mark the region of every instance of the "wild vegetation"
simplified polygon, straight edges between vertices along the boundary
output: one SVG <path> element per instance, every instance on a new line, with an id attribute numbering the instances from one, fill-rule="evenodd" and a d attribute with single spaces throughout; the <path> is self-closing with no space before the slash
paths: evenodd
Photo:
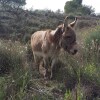
<path id="1" fill-rule="evenodd" d="M 86 15 L 84 16 L 91 15 L 95 15 L 94 10 L 91 6 L 87 6 L 82 4 L 83 0 L 74 0 L 70 1 L 67 1 L 64 7 L 65 13 L 75 15 Z"/>
<path id="2" fill-rule="evenodd" d="M 32 53 L 30 46 L 30 37 L 32 33 L 36 31 L 41 29 L 45 29 L 49 28 L 54 29 L 60 24 L 62 23 L 64 18 L 67 15 L 58 11 L 54 12 L 49 10 L 38 10 L 32 11 L 24 10 L 23 11 L 22 6 L 14 6 L 12 5 L 14 0 L 11 0 L 10 4 L 4 6 L 9 6 L 9 9 L 5 9 L 0 6 L 3 9 L 0 9 L 0 100 L 99 100 L 100 98 L 100 17 L 91 15 L 87 16 L 78 16 L 78 22 L 75 28 L 77 34 L 78 46 L 79 44 L 78 50 L 79 48 L 78 53 L 74 56 L 69 55 L 65 52 L 61 52 L 59 56 L 59 60 L 55 65 L 55 67 L 54 72 L 55 72 L 53 80 L 44 81 L 44 80 L 39 73 L 36 67 L 36 65 L 34 65 L 34 61 Z M 73 16 L 71 14 L 70 19 L 73 20 Z M 21 1 L 23 1 L 22 5 L 26 4 L 25 3 L 24 0 Z M 2 2 L 5 0 L 1 0 L 0 3 Z M 75 1 L 77 0 L 72 0 Z"/>

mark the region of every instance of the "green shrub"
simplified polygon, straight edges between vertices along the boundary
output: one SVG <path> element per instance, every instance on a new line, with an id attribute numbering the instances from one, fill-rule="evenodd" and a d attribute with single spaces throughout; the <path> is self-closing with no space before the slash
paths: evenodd
<path id="1" fill-rule="evenodd" d="M 85 65 L 83 69 L 82 67 L 81 74 L 81 80 L 84 85 L 88 85 L 92 86 L 93 89 L 95 86 L 99 88 L 100 89 L 99 85 L 100 87 L 100 72 L 99 74 L 100 68 L 95 65 L 91 63 L 92 64 L 87 64 L 86 67 Z M 99 95 L 100 95 L 100 94 L 99 93 Z"/>
<path id="2" fill-rule="evenodd" d="M 5 94 L 5 87 L 6 83 L 4 82 L 6 81 L 4 77 L 0 77 L 0 100 L 4 100 Z"/>
<path id="3" fill-rule="evenodd" d="M 86 36 L 85 41 L 85 46 L 86 50 L 85 48 L 87 56 L 86 58 L 88 58 L 88 60 L 90 60 L 91 62 L 91 60 L 95 62 L 96 63 L 100 64 L 100 28 L 95 28 L 95 30 L 90 31 L 90 33 Z"/>
<path id="4" fill-rule="evenodd" d="M 27 92 L 24 90 L 26 89 L 31 77 L 30 76 L 28 68 L 26 71 L 26 67 L 28 66 L 27 59 L 27 55 L 26 57 L 27 51 L 27 46 L 23 45 L 22 44 L 18 42 L 14 42 L 13 44 L 13 42 L 9 40 L 10 41 L 6 40 L 0 40 L 0 74 L 1 74 L 4 76 L 0 77 L 0 100 L 8 99 L 11 100 L 9 99 L 16 100 L 22 100 L 25 96 Z"/>
<path id="5" fill-rule="evenodd" d="M 13 69 L 20 69 L 26 66 L 27 65 L 26 62 L 26 56 L 25 58 L 26 55 L 27 47 L 26 47 L 22 45 L 18 42 L 12 43 L 12 41 L 8 41 L 0 40 L 0 72 L 1 74 L 7 72 L 9 72 L 9 69 L 11 71 Z"/>
<path id="6" fill-rule="evenodd" d="M 84 28 L 88 27 L 87 28 L 97 25 L 97 24 L 93 19 L 92 23 L 91 20 L 81 20 L 77 23 L 77 27 L 80 29 Z"/>
<path id="7" fill-rule="evenodd" d="M 76 89 L 71 90 L 73 91 L 68 90 L 67 89 L 64 97 L 64 100 L 75 100 L 73 99 L 78 100 L 86 100 L 86 96 L 84 92 L 85 92 L 83 87 L 79 84 L 76 84 L 78 85 L 74 88 Z"/>

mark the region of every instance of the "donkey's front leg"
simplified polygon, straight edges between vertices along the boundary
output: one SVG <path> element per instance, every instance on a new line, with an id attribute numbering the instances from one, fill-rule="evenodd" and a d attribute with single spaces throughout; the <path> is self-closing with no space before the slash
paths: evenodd
<path id="1" fill-rule="evenodd" d="M 49 66 L 49 58 L 48 57 L 44 57 L 43 60 L 43 67 L 45 68 L 45 72 L 44 77 L 45 79 L 49 79 L 49 70 L 48 72 Z"/>
<path id="2" fill-rule="evenodd" d="M 56 62 L 56 59 L 53 59 L 51 64 L 51 68 L 50 79 L 54 78 L 53 77 L 53 69 Z"/>

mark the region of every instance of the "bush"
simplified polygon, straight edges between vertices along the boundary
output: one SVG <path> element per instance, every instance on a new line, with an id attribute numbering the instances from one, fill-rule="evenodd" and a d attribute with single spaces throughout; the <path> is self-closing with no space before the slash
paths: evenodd
<path id="1" fill-rule="evenodd" d="M 95 28 L 95 30 L 93 30 L 89 33 L 85 39 L 85 48 L 87 49 L 85 49 L 87 53 L 87 57 L 89 61 L 90 60 L 96 63 L 100 64 L 100 28 Z"/>
<path id="2" fill-rule="evenodd" d="M 82 5 L 82 0 L 78 1 L 80 0 L 71 0 L 73 1 L 68 1 L 65 3 L 64 10 L 66 14 L 71 14 L 71 13 L 75 15 L 90 15 L 95 11 L 92 9 L 93 8 L 88 6 Z"/>
<path id="3" fill-rule="evenodd" d="M 94 21 L 91 22 L 91 20 L 82 20 L 77 23 L 77 27 L 80 29 L 84 28 L 88 27 L 87 28 L 96 26 L 98 24 Z"/>
<path id="4" fill-rule="evenodd" d="M 5 87 L 6 83 L 4 82 L 6 81 L 4 77 L 0 77 L 0 100 L 4 100 L 5 94 Z"/>
<path id="5" fill-rule="evenodd" d="M 1 74 L 11 71 L 13 69 L 20 69 L 26 66 L 25 63 L 26 65 L 26 56 L 25 58 L 26 55 L 27 47 L 26 47 L 22 45 L 18 42 L 12 43 L 12 41 L 6 41 L 0 40 L 0 74 Z"/>
<path id="6" fill-rule="evenodd" d="M 26 58 L 27 58 L 26 53 L 27 55 L 27 46 L 23 45 L 18 42 L 11 43 L 13 42 L 9 40 L 10 41 L 0 40 L 0 74 L 2 74 L 2 77 L 0 77 L 0 100 L 2 99 L 3 100 L 11 100 L 9 99 L 17 100 L 21 100 L 25 98 L 26 98 L 27 91 L 26 91 L 31 78 L 30 75 L 29 70 L 26 68 L 28 65 Z"/>

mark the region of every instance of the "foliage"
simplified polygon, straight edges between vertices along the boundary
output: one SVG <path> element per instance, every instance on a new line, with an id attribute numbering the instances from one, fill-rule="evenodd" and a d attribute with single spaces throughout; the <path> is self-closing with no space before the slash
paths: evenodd
<path id="1" fill-rule="evenodd" d="M 27 49 L 27 48 L 20 45 L 21 44 L 17 42 L 17 43 L 12 44 L 12 42 L 10 41 L 5 41 L 5 42 L 1 40 L 0 41 L 0 74 L 5 73 L 9 73 L 9 69 L 11 72 L 12 70 L 17 68 L 18 69 L 19 68 L 20 69 L 26 66 L 24 65 L 25 63 L 23 62 L 26 62 L 25 55 L 26 57 L 25 53 Z"/>
<path id="2" fill-rule="evenodd" d="M 3 100 L 5 96 L 5 89 L 4 89 L 6 84 L 5 81 L 6 81 L 5 78 L 1 77 L 0 78 L 0 100 Z"/>
<path id="3" fill-rule="evenodd" d="M 66 14 L 70 14 L 68 13 L 73 14 L 75 12 L 76 12 L 78 5 L 78 4 L 72 1 L 67 1 L 69 2 L 66 2 L 64 9 Z"/>
<path id="4" fill-rule="evenodd" d="M 67 1 L 65 4 L 64 9 L 66 14 L 70 14 L 81 15 L 89 15 L 93 14 L 94 10 L 92 9 L 93 8 L 88 6 L 82 5 L 82 0 L 74 0 L 72 1 Z"/>
<path id="5" fill-rule="evenodd" d="M 0 37 L 4 37 L 6 38 L 7 36 L 7 39 L 11 37 L 14 40 L 20 40 L 24 42 L 27 42 L 28 37 L 30 39 L 31 34 L 35 32 L 35 31 L 46 29 L 55 29 L 58 25 L 63 23 L 64 17 L 64 15 L 60 13 L 57 12 L 55 13 L 49 10 L 43 11 L 43 10 L 27 11 L 26 9 L 26 11 L 22 9 L 17 10 L 15 9 L 16 10 L 5 11 L 1 11 L 0 16 L 0 20 L 1 18 L 0 23 L 1 21 L 0 26 Z"/>
<path id="6" fill-rule="evenodd" d="M 90 35 L 89 33 L 88 35 L 85 39 L 85 44 L 86 52 L 88 53 L 87 58 L 88 56 L 89 60 L 93 60 L 93 62 L 100 64 L 99 62 L 100 62 L 99 58 L 100 60 L 100 28 L 98 27 L 96 27 L 95 30 L 92 30 Z"/>
<path id="7" fill-rule="evenodd" d="M 84 20 L 84 19 L 79 21 L 77 24 L 77 26 L 79 29 L 83 29 L 87 27 L 87 28 L 92 27 L 94 27 L 98 24 L 95 20 L 91 19 L 91 18 L 90 16 L 90 20 Z M 88 18 L 89 18 L 89 17 L 88 16 Z M 91 22 L 91 20 L 92 20 L 92 21 Z"/>
<path id="8" fill-rule="evenodd" d="M 9 7 L 13 8 L 17 8 L 22 6 L 26 4 L 26 1 L 24 0 L 0 0 L 0 5 L 1 3 L 2 7 L 6 7 L 10 8 Z M 6 8 L 6 9 L 7 9 L 8 8 Z"/>
<path id="9" fill-rule="evenodd" d="M 78 11 L 80 15 L 89 15 L 93 14 L 94 11 L 93 11 L 92 7 L 90 7 L 85 5 L 80 7 L 76 10 Z"/>
<path id="10" fill-rule="evenodd" d="M 81 5 L 83 0 L 72 0 L 79 5 Z"/>

